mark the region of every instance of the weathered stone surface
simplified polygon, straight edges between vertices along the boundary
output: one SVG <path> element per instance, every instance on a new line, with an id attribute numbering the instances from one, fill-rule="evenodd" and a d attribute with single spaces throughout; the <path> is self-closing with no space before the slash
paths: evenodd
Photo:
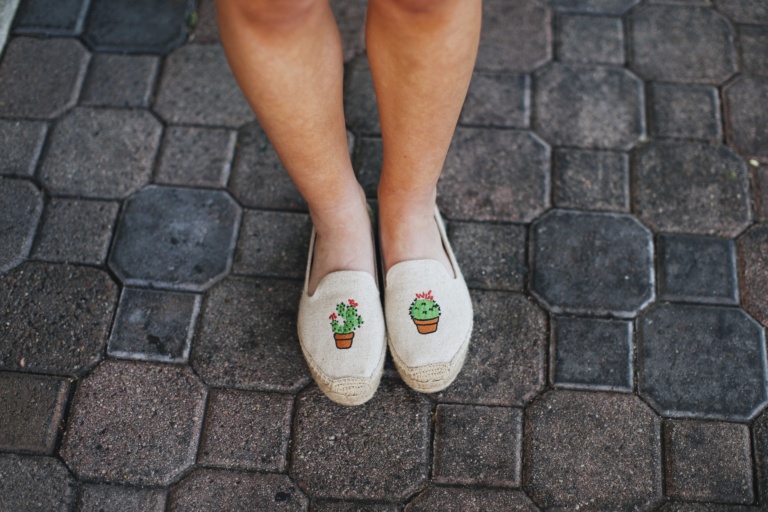
<path id="1" fill-rule="evenodd" d="M 547 339 L 547 318 L 543 311 L 522 295 L 514 293 L 490 292 L 473 292 L 474 328 L 465 365 L 456 380 L 449 388 L 437 395 L 439 401 L 487 405 L 522 406 L 544 387 L 545 381 L 544 368 Z"/>
<path id="2" fill-rule="evenodd" d="M 562 208 L 624 212 L 629 211 L 629 160 L 626 154 L 613 152 L 570 149 L 556 150 L 554 167 L 553 198 L 555 206 Z"/>
<path id="3" fill-rule="evenodd" d="M 483 512 L 493 510 L 512 510 L 522 512 L 534 512 L 539 510 L 523 492 L 510 490 L 494 489 L 478 489 L 454 487 L 429 487 L 419 495 L 405 508 L 405 512 L 430 512 L 438 510 L 459 510 L 463 512 Z"/>
<path id="4" fill-rule="evenodd" d="M 46 0 L 26 0 L 19 3 L 14 24 L 14 32 L 18 34 L 40 34 L 48 36 L 77 36 L 82 30 L 89 3 L 84 0 L 58 0 L 54 1 Z"/>
<path id="5" fill-rule="evenodd" d="M 68 113 L 55 124 L 51 132 L 49 146 L 44 157 L 40 173 L 40 178 L 44 186 L 54 194 L 106 198 L 123 198 L 136 191 L 149 181 L 162 130 L 161 124 L 147 110 L 99 109 L 80 107 Z"/>
<path id="6" fill-rule="evenodd" d="M 653 5 L 634 11 L 629 18 L 632 50 L 630 59 L 632 68 L 643 78 L 673 82 L 722 84 L 738 70 L 738 59 L 735 43 L 735 32 L 728 20 L 712 9 L 706 7 Z"/>
<path id="7" fill-rule="evenodd" d="M 711 418 L 742 421 L 749 419 L 767 403 L 765 337 L 763 329 L 740 309 L 720 307 L 673 304 L 662 304 L 642 315 L 638 325 L 639 392 L 665 416 Z"/>
<path id="8" fill-rule="evenodd" d="M 759 158 L 768 162 L 768 110 L 761 108 L 755 108 L 759 105 L 765 105 L 768 100 L 768 78 L 748 77 L 741 77 L 725 89 L 724 93 L 727 127 L 726 135 L 728 142 L 742 152 Z"/>
<path id="9" fill-rule="evenodd" d="M 117 287 L 106 272 L 89 267 L 27 263 L 0 278 L 0 369 L 26 371 L 64 375 L 77 374 L 98 362 L 101 358 L 117 299 Z"/>
<path id="10" fill-rule="evenodd" d="M 49 457 L 37 457 L 0 454 L 0 494 L 3 498 L 2 504 L 3 510 L 12 511 L 39 512 L 68 512 L 73 509 L 77 498 L 77 484 L 62 463 L 56 459 Z"/>
<path id="11" fill-rule="evenodd" d="M 297 309 L 301 291 L 301 282 L 260 279 L 229 278 L 208 291 L 205 297 L 191 356 L 192 365 L 209 385 L 232 387 L 243 389 L 294 392 L 305 386 L 310 380 L 310 375 L 302 356 L 296 330 Z"/>
<path id="12" fill-rule="evenodd" d="M 558 59 L 567 62 L 607 64 L 623 65 L 625 61 L 623 27 L 621 18 L 615 17 L 603 17 L 572 15 L 568 15 L 559 17 L 559 31 L 557 41 L 557 53 Z"/>
<path id="13" fill-rule="evenodd" d="M 458 128 L 447 156 L 438 188 L 438 202 L 448 218 L 459 220 L 489 220 L 519 222 L 529 222 L 549 207 L 550 183 L 550 149 L 541 139 L 529 132 L 467 128 Z"/>
<path id="14" fill-rule="evenodd" d="M 73 39 L 41 39 L 24 37 L 12 39 L 5 50 L 0 67 L 0 117 L 21 117 L 39 119 L 52 119 L 75 104 L 90 56 L 80 43 Z"/>
<path id="15" fill-rule="evenodd" d="M 654 141 L 640 148 L 635 155 L 635 162 L 633 210 L 639 217 L 658 231 L 707 235 L 734 236 L 743 230 L 751 220 L 748 173 L 745 161 L 728 147 L 692 142 Z"/>
<path id="16" fill-rule="evenodd" d="M 6 120 L 0 119 L 0 175 L 25 176 L 32 176 L 42 149 L 47 131 L 47 124 L 41 122 L 18 120 Z"/>
<path id="17" fill-rule="evenodd" d="M 154 180 L 157 183 L 215 188 L 221 188 L 226 186 L 230 173 L 237 135 L 235 131 L 222 129 L 171 126 L 165 132 Z"/>
<path id="18" fill-rule="evenodd" d="M 381 137 L 358 137 L 355 142 L 355 146 L 352 156 L 352 164 L 358 181 L 363 188 L 368 198 L 377 198 L 377 194 L 383 158 L 383 149 Z"/>
<path id="19" fill-rule="evenodd" d="M 693 502 L 668 501 L 665 505 L 658 509 L 661 512 L 758 512 L 760 509 L 756 507 L 730 504 L 701 503 Z"/>
<path id="20" fill-rule="evenodd" d="M 630 8 L 638 3 L 641 0 L 548 0 L 548 3 L 554 8 L 560 11 L 596 14 L 605 14 L 620 15 L 626 12 Z"/>
<path id="21" fill-rule="evenodd" d="M 740 289 L 743 307 L 765 326 L 768 327 L 768 297 L 765 292 L 768 288 L 768 225 L 758 225 L 753 227 L 738 239 L 737 245 Z"/>
<path id="22" fill-rule="evenodd" d="M 548 142 L 557 145 L 602 149 L 629 149 L 644 137 L 645 125 L 643 84 L 639 79 L 625 69 L 610 67 L 582 67 L 571 65 L 554 64 L 536 73 L 536 88 L 534 98 L 534 129 Z"/>
<path id="23" fill-rule="evenodd" d="M 768 76 L 768 54 L 765 50 L 768 46 L 768 26 L 748 25 L 740 25 L 738 28 L 741 51 L 745 71 L 749 74 L 756 75 Z"/>
<path id="24" fill-rule="evenodd" d="M 530 124 L 530 76 L 525 74 L 497 73 L 476 71 L 472 79 L 459 120 L 459 124 L 508 128 L 528 128 Z"/>
<path id="25" fill-rule="evenodd" d="M 86 484 L 82 486 L 79 512 L 133 512 L 137 511 L 148 512 L 164 512 L 166 501 L 166 491 L 161 489 L 153 489 L 113 485 Z"/>
<path id="26" fill-rule="evenodd" d="M 379 115 L 373 81 L 368 61 L 366 55 L 361 55 L 350 62 L 346 67 L 344 81 L 344 110 L 346 122 L 355 135 L 379 135 L 381 131 Z"/>
<path id="27" fill-rule="evenodd" d="M 768 24 L 768 6 L 761 0 L 714 0 L 718 9 L 736 22 L 745 23 L 757 23 Z"/>
<path id="28" fill-rule="evenodd" d="M 207 466 L 247 469 L 272 472 L 284 472 L 286 468 L 286 460 L 291 427 L 293 400 L 291 396 L 279 394 L 225 390 L 212 390 L 208 401 L 206 417 L 199 450 L 198 463 Z"/>
<path id="29" fill-rule="evenodd" d="M 193 464 L 203 417 L 206 389 L 190 369 L 186 367 L 128 362 L 106 361 L 80 382 L 75 394 L 67 430 L 64 437 L 60 455 L 81 479 L 97 479 L 115 483 L 150 485 L 167 485 Z"/>
<path id="30" fill-rule="evenodd" d="M 145 188 L 126 202 L 121 220 L 118 225 L 109 264 L 124 284 L 198 291 L 206 289 L 226 275 L 230 270 L 241 214 L 239 206 L 224 191 L 215 191 L 151 186 Z"/>
<path id="31" fill-rule="evenodd" d="M 331 5 L 338 26 L 342 43 L 344 60 L 345 62 L 364 52 L 365 48 L 365 26 L 367 6 L 367 0 L 332 0 Z"/>
<path id="32" fill-rule="evenodd" d="M 68 389 L 68 380 L 15 373 L 0 372 L 0 450 L 52 455 L 54 450 L 58 432 L 63 416 Z"/>
<path id="33" fill-rule="evenodd" d="M 696 501 L 711 501 L 725 503 L 751 504 L 754 500 L 750 434 L 748 426 L 728 423 L 708 423 L 685 421 L 671 421 L 664 424 L 665 467 L 666 494 L 672 498 Z"/>
<path id="34" fill-rule="evenodd" d="M 764 411 L 752 425 L 755 464 L 756 478 L 755 477 L 756 487 L 760 502 L 765 500 L 768 495 L 768 413 Z"/>
<path id="35" fill-rule="evenodd" d="M 395 505 L 376 504 L 356 502 L 322 501 L 317 502 L 313 502 L 310 508 L 310 512 L 398 512 L 399 508 Z"/>
<path id="36" fill-rule="evenodd" d="M 80 100 L 80 104 L 97 106 L 132 107 L 148 107 L 150 101 L 160 62 L 159 58 L 152 56 L 134 56 L 110 54 L 96 54 L 92 60 L 83 88 Z"/>
<path id="37" fill-rule="evenodd" d="M 626 215 L 576 212 L 555 210 L 536 222 L 532 227 L 530 243 L 531 259 L 531 291 L 549 305 L 554 312 L 610 314 L 622 317 L 631 317 L 654 298 L 653 246 L 651 233 L 635 219 Z"/>
<path id="38" fill-rule="evenodd" d="M 192 31 L 189 36 L 188 42 L 207 43 L 220 43 L 220 35 L 218 27 L 216 11 L 216 4 L 215 0 L 198 0 L 195 15 L 195 23 L 190 27 Z"/>
<path id="39" fill-rule="evenodd" d="M 43 195 L 30 181 L 0 178 L 0 274 L 13 268 L 23 261 L 29 253 L 35 232 L 43 207 Z"/>
<path id="40" fill-rule="evenodd" d="M 222 49 L 219 45 L 205 45 L 189 44 L 175 51 L 164 61 L 163 72 L 154 107 L 157 112 L 169 123 L 182 124 L 215 125 L 236 128 L 252 120 L 254 116 L 233 77 Z"/>
<path id="41" fill-rule="evenodd" d="M 485 0 L 483 4 L 483 26 L 476 63 L 478 69 L 490 71 L 514 71 L 529 72 L 551 59 L 551 15 L 549 9 L 534 0 L 526 0 L 511 2 L 504 0 Z"/>
<path id="42" fill-rule="evenodd" d="M 711 142 L 719 142 L 722 138 L 722 122 L 720 114 L 720 104 L 718 90 L 714 87 L 702 85 L 682 85 L 658 83 L 654 83 L 651 88 L 652 106 L 652 134 L 662 137 L 691 138 L 707 140 Z"/>
<path id="43" fill-rule="evenodd" d="M 293 440 L 293 449 L 290 476 L 313 497 L 401 501 L 424 485 L 428 477 L 428 461 L 430 430 L 430 405 L 426 398 L 410 391 L 402 384 L 383 381 L 373 399 L 359 407 L 343 407 L 332 402 L 316 387 L 311 387 L 298 396 Z"/>
<path id="44" fill-rule="evenodd" d="M 526 409 L 526 424 L 529 435 L 525 442 L 526 460 L 530 461 L 530 469 L 525 475 L 524 487 L 535 501 L 546 509 L 585 510 L 646 510 L 659 503 L 662 497 L 660 419 L 635 396 L 561 391 L 552 391 Z"/>

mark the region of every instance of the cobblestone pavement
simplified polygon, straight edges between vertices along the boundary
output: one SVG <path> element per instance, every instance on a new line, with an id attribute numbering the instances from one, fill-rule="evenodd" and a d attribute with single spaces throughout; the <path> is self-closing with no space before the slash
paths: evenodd
<path id="1" fill-rule="evenodd" d="M 768 426 L 765 328 L 768 324 L 768 1 L 754 0 L 484 0 L 484 30 L 475 74 L 439 187 L 439 203 L 474 297 L 475 329 L 465 369 L 449 390 L 430 396 L 414 393 L 402 383 L 390 362 L 375 399 L 358 408 L 343 408 L 328 401 L 313 383 L 296 340 L 295 318 L 311 225 L 304 205 L 229 73 L 208 0 L 22 0 L 0 64 L 0 511 L 409 511 L 593 510 L 736 511 L 768 509 Z M 345 46 L 345 103 L 352 159 L 360 180 L 373 201 L 381 160 L 380 128 L 363 43 L 364 1 L 334 1 Z"/>

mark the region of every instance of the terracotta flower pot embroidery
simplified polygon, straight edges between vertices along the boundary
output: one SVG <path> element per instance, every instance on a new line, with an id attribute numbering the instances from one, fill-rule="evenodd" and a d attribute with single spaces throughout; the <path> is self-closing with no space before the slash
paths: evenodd
<path id="1" fill-rule="evenodd" d="M 352 345 L 354 334 L 354 330 L 364 323 L 362 318 L 357 312 L 358 303 L 352 299 L 348 299 L 348 304 L 340 303 L 336 305 L 336 312 L 332 313 L 329 317 L 337 349 L 349 349 Z M 343 320 L 343 323 L 338 320 Z"/>
<path id="2" fill-rule="evenodd" d="M 440 307 L 434 299 L 431 289 L 428 292 L 416 293 L 416 299 L 411 303 L 409 311 L 410 315 L 420 334 L 429 334 L 436 331 L 441 313 Z"/>

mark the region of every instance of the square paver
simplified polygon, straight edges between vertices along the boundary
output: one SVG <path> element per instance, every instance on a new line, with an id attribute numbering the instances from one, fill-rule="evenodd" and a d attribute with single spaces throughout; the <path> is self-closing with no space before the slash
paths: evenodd
<path id="1" fill-rule="evenodd" d="M 543 3 L 529 0 L 510 2 L 506 0 L 485 0 L 483 4 L 483 24 L 476 63 L 476 69 L 489 71 L 520 72 L 529 72 L 551 59 L 551 12 Z"/>
<path id="2" fill-rule="evenodd" d="M 45 512 L 68 512 L 74 509 L 77 498 L 77 483 L 64 465 L 57 459 L 52 457 L 24 456 L 9 454 L 0 454 L 0 505 L 4 511 Z"/>
<path id="3" fill-rule="evenodd" d="M 531 100 L 530 95 L 530 75 L 507 73 L 493 73 L 476 71 L 473 76 L 458 123 L 466 125 L 503 127 L 508 128 L 527 128 L 530 123 Z"/>
<path id="4" fill-rule="evenodd" d="M 23 0 L 19 4 L 14 25 L 14 32 L 18 34 L 35 34 L 49 36 L 77 36 L 82 30 L 90 0 Z"/>
<path id="5" fill-rule="evenodd" d="M 559 19 L 559 30 L 557 44 L 557 57 L 564 62 L 591 63 L 620 65 L 625 62 L 624 49 L 623 27 L 621 18 L 615 17 L 603 17 L 572 15 L 562 15 Z"/>
<path id="6" fill-rule="evenodd" d="M 79 512 L 164 512 L 167 492 L 162 489 L 156 489 L 116 485 L 94 484 L 86 484 L 81 487 Z"/>
<path id="7" fill-rule="evenodd" d="M 154 180 L 155 183 L 218 188 L 225 187 L 230 174 L 231 166 L 234 155 L 237 133 L 232 130 L 209 128 L 171 126 L 165 131 Z"/>
<path id="8" fill-rule="evenodd" d="M 80 99 L 81 104 L 92 106 L 136 107 L 148 107 L 159 68 L 160 61 L 158 57 L 152 56 L 135 56 L 112 54 L 96 54 L 91 61 Z"/>
<path id="9" fill-rule="evenodd" d="M 34 236 L 43 207 L 43 194 L 32 182 L 25 180 L 0 177 L 0 274 L 13 268 L 21 263 L 29 254 Z"/>
<path id="10" fill-rule="evenodd" d="M 654 83 L 650 89 L 652 100 L 652 133 L 662 137 L 689 138 L 718 141 L 722 138 L 722 122 L 720 114 L 720 104 L 718 91 L 715 87 L 696 85 L 683 85 Z"/>
<path id="11" fill-rule="evenodd" d="M 0 119 L 0 175 L 25 176 L 32 176 L 42 149 L 48 127 L 45 122 L 41 122 L 21 120 L 10 120 Z"/>
<path id="12" fill-rule="evenodd" d="M 570 149 L 556 150 L 553 178 L 553 198 L 555 206 L 562 208 L 624 212 L 629 211 L 630 202 L 629 191 L 629 160 L 626 154 L 613 152 Z"/>
<path id="13" fill-rule="evenodd" d="M 765 51 L 768 46 L 768 26 L 760 25 L 740 25 L 738 28 L 742 55 L 745 71 L 750 74 L 768 76 L 768 52 Z"/>

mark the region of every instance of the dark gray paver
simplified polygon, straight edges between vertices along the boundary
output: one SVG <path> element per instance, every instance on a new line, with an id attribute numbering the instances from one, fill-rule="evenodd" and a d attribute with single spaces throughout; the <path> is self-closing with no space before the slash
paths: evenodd
<path id="1" fill-rule="evenodd" d="M 378 187 L 381 171 L 383 156 L 382 138 L 378 137 L 359 137 L 356 138 L 352 156 L 352 164 L 357 178 L 365 193 L 368 198 L 377 198 Z"/>
<path id="2" fill-rule="evenodd" d="M 660 508 L 658 512 L 758 512 L 760 509 L 756 507 L 728 504 L 703 503 L 691 502 L 669 501 Z"/>
<path id="3" fill-rule="evenodd" d="M 5 372 L 0 372 L 0 450 L 42 454 L 53 454 L 68 392 L 68 380 Z"/>
<path id="4" fill-rule="evenodd" d="M 722 138 L 722 122 L 720 112 L 719 94 L 717 88 L 704 85 L 683 85 L 659 83 L 653 83 L 650 89 L 652 110 L 651 116 L 652 134 L 662 137 L 691 138 L 719 142 Z"/>
<path id="5" fill-rule="evenodd" d="M 286 468 L 286 460 L 291 427 L 293 397 L 281 394 L 224 390 L 211 390 L 207 406 L 206 419 L 202 434 L 198 457 L 198 463 L 204 466 L 212 466 L 274 472 L 284 472 Z"/>
<path id="6" fill-rule="evenodd" d="M 438 405 L 436 412 L 436 429 L 434 451 L 433 480 L 439 483 L 475 485 L 473 484 L 509 487 L 519 487 L 521 470 L 522 410 L 510 408 L 452 405 Z"/>
<path id="7" fill-rule="evenodd" d="M 757 23 L 768 24 L 768 6 L 761 0 L 714 0 L 718 9 L 736 22 L 747 23 Z"/>
<path id="8" fill-rule="evenodd" d="M 753 424 L 752 427 L 753 438 L 754 460 L 756 490 L 762 503 L 768 495 L 768 413 L 763 411 Z"/>
<path id="9" fill-rule="evenodd" d="M 355 135 L 379 135 L 381 131 L 380 122 L 373 81 L 368 61 L 366 55 L 360 55 L 346 65 L 344 80 L 344 112 L 347 125 Z"/>
<path id="10" fill-rule="evenodd" d="M 551 391 L 526 409 L 526 431 L 530 433 L 525 442 L 525 457 L 530 465 L 525 477 L 524 487 L 537 503 L 547 509 L 577 510 L 646 510 L 660 503 L 662 490 L 660 427 L 660 419 L 634 395 L 622 395 L 561 391 Z"/>
<path id="11" fill-rule="evenodd" d="M 344 407 L 330 401 L 317 387 L 313 386 L 301 393 L 297 399 L 290 472 L 291 477 L 311 496 L 326 498 L 382 500 L 397 502 L 412 494 L 427 482 L 430 433 L 430 405 L 426 398 L 411 391 L 402 384 L 383 380 L 375 396 L 366 404 L 356 407 Z"/>
<path id="12" fill-rule="evenodd" d="M 651 233 L 634 218 L 626 215 L 577 212 L 562 210 L 555 210 L 547 214 L 533 225 L 530 238 L 531 280 L 531 291 L 545 302 L 555 312 L 610 314 L 622 317 L 631 317 L 654 298 L 653 243 Z"/>
<path id="13" fill-rule="evenodd" d="M 87 43 L 98 51 L 164 54 L 185 42 L 188 31 L 187 23 L 189 15 L 194 9 L 195 0 L 91 0 L 84 38 Z"/>
<path id="14" fill-rule="evenodd" d="M 200 307 L 200 296 L 198 295 L 131 288 L 125 287 L 122 291 L 121 299 L 108 343 L 108 354 L 115 357 L 165 362 L 187 362 L 195 323 Z"/>
<path id="15" fill-rule="evenodd" d="M 80 506 L 77 512 L 164 512 L 166 501 L 166 491 L 162 489 L 155 489 L 114 485 L 85 484 L 81 488 Z"/>
<path id="16" fill-rule="evenodd" d="M 301 279 L 304 277 L 312 225 L 309 214 L 252 210 L 245 210 L 233 267 L 233 272 L 237 274 L 256 275 L 268 277 L 280 277 Z"/>
<path id="17" fill-rule="evenodd" d="M 0 275 L 22 262 L 29 253 L 35 232 L 43 207 L 43 197 L 40 191 L 30 181 L 0 178 Z"/>
<path id="18" fill-rule="evenodd" d="M 645 132 L 645 117 L 643 83 L 626 69 L 605 67 L 585 67 L 573 65 L 553 64 L 535 74 L 534 114 L 534 129 L 551 144 L 601 149 L 629 149 L 643 137 Z"/>
<path id="19" fill-rule="evenodd" d="M 53 198 L 46 205 L 41 225 L 30 257 L 36 259 L 55 262 L 68 262 L 101 265 L 106 259 L 113 230 L 119 209 L 119 203 L 114 201 L 99 201 L 75 199 Z"/>
<path id="20" fill-rule="evenodd" d="M 162 130 L 160 122 L 148 112 L 142 110 L 102 109 L 78 107 L 61 118 L 52 128 L 47 149 L 40 171 L 40 178 L 44 186 L 54 195 L 67 195 L 106 198 L 123 198 L 136 191 L 149 181 Z"/>
<path id="21" fill-rule="evenodd" d="M 448 232 L 459 265 L 469 287 L 496 290 L 523 291 L 527 275 L 526 250 L 526 227 L 519 225 L 488 223 L 473 223 L 453 221 L 449 223 Z M 504 247 L 504 251 L 498 251 L 498 247 Z"/>
<path id="22" fill-rule="evenodd" d="M 768 26 L 746 25 L 738 26 L 740 46 L 744 70 L 747 74 L 768 76 L 768 54 L 765 50 L 768 46 Z"/>
<path id="23" fill-rule="evenodd" d="M 195 12 L 195 22 L 188 40 L 189 42 L 206 43 L 220 43 L 220 33 L 219 33 L 216 13 L 215 0 L 198 0 Z"/>
<path id="24" fill-rule="evenodd" d="M 629 210 L 629 160 L 626 154 L 614 152 L 571 149 L 558 149 L 555 154 L 553 181 L 553 200 L 556 207 L 563 208 L 625 212 Z"/>
<path id="25" fill-rule="evenodd" d="M 559 60 L 566 62 L 608 64 L 623 65 L 625 61 L 623 27 L 621 18 L 615 17 L 602 17 L 575 15 L 564 15 L 559 18 L 559 30 L 557 40 L 556 52 Z"/>
<path id="26" fill-rule="evenodd" d="M 735 43 L 735 30 L 729 21 L 711 8 L 695 6 L 676 6 L 654 5 L 634 11 L 629 18 L 632 50 L 630 60 L 632 67 L 642 78 L 675 82 L 722 84 L 738 70 L 738 58 Z"/>
<path id="27" fill-rule="evenodd" d="M 296 485 L 285 475 L 263 474 L 204 469 L 197 469 L 171 488 L 168 501 L 168 512 L 224 512 L 240 510 L 254 510 L 255 505 L 261 510 L 278 511 L 306 511 L 308 506 L 308 499 Z"/>
<path id="28" fill-rule="evenodd" d="M 193 464 L 203 417 L 206 388 L 188 367 L 129 362 L 106 361 L 80 382 L 74 396 L 70 417 L 60 453 L 69 466 L 81 479 L 144 485 L 167 485 Z"/>
<path id="29" fill-rule="evenodd" d="M 523 492 L 503 489 L 461 488 L 456 487 L 429 487 L 414 499 L 405 508 L 405 512 L 430 512 L 438 510 L 448 512 L 483 512 L 491 510 L 512 510 L 522 512 L 535 512 L 539 510 Z"/>
<path id="30" fill-rule="evenodd" d="M 754 179 L 752 183 L 753 199 L 755 208 L 756 220 L 759 222 L 766 222 L 768 219 L 768 166 L 758 167 L 754 172 Z"/>
<path id="31" fill-rule="evenodd" d="M 728 147 L 695 142 L 654 141 L 640 148 L 635 155 L 633 183 L 633 210 L 639 217 L 656 230 L 677 233 L 688 233 L 706 235 L 735 236 L 747 226 L 751 219 L 748 172 L 745 161 Z"/>
<path id="32" fill-rule="evenodd" d="M 236 83 L 220 45 L 209 45 L 189 44 L 175 51 L 166 58 L 154 108 L 165 121 L 176 124 L 215 125 L 236 128 L 254 119 L 254 115 Z"/>
<path id="33" fill-rule="evenodd" d="M 731 420 L 749 420 L 768 400 L 766 389 L 766 370 L 765 337 L 763 329 L 740 309 L 720 307 L 662 303 L 657 307 L 643 314 L 638 324 L 639 392 L 666 416 L 712 418 Z"/>
<path id="34" fill-rule="evenodd" d="M 531 101 L 530 96 L 530 76 L 522 74 L 485 72 L 475 71 L 459 119 L 459 124 L 508 128 L 528 128 L 530 124 Z"/>
<path id="35" fill-rule="evenodd" d="M 345 502 L 335 501 L 324 501 L 313 501 L 310 507 L 310 512 L 397 512 L 400 510 L 396 505 L 390 504 L 375 504 L 344 501 Z"/>
<path id="36" fill-rule="evenodd" d="M 26 263 L 0 278 L 0 369 L 37 372 L 64 375 L 77 374 L 98 362 L 101 358 L 117 299 L 117 287 L 106 272 L 88 267 L 34 263 Z"/>
<path id="37" fill-rule="evenodd" d="M 549 9 L 535 0 L 526 0 L 511 2 L 504 0 L 485 0 L 483 4 L 483 25 L 475 68 L 490 71 L 516 71 L 529 72 L 551 59 L 551 14 Z"/>
<path id="38" fill-rule="evenodd" d="M 90 55 L 80 43 L 73 39 L 42 39 L 19 37 L 9 41 L 0 64 L 0 117 L 20 117 L 40 119 L 53 119 L 74 104 L 77 98 Z"/>
<path id="39" fill-rule="evenodd" d="M 50 36 L 58 35 L 63 36 L 76 36 L 82 31 L 89 4 L 89 0 L 26 0 L 21 2 L 20 1 L 14 24 L 14 32 L 18 34 L 36 34 Z"/>
<path id="40" fill-rule="evenodd" d="M 765 292 L 768 288 L 768 225 L 758 225 L 753 227 L 738 239 L 737 244 L 740 288 L 743 307 L 765 326 L 768 327 L 768 296 Z"/>
<path id="41" fill-rule="evenodd" d="M 707 423 L 687 421 L 669 421 L 664 424 L 665 466 L 665 494 L 676 499 L 744 504 L 751 504 L 754 500 L 750 433 L 747 425 L 723 423 Z"/>
<path id="42" fill-rule="evenodd" d="M 25 176 L 32 176 L 42 149 L 48 128 L 46 123 L 42 122 L 19 120 L 8 120 L 0 119 L 0 175 Z"/>
<path id="43" fill-rule="evenodd" d="M 764 161 L 768 161 L 768 110 L 764 108 L 756 108 L 757 105 L 765 105 L 768 101 L 768 78 L 749 77 L 743 76 L 724 89 L 724 96 L 727 128 L 726 133 L 728 142 L 744 153 L 758 157 Z"/>
<path id="44" fill-rule="evenodd" d="M 154 179 L 155 183 L 217 188 L 225 187 L 229 178 L 237 136 L 235 131 L 223 129 L 173 126 L 166 129 L 158 161 Z"/>
<path id="45" fill-rule="evenodd" d="M 124 284 L 196 291 L 204 290 L 226 275 L 230 269 L 241 215 L 240 208 L 226 192 L 218 191 L 148 186 L 127 201 L 117 228 L 109 264 Z"/>
<path id="46" fill-rule="evenodd" d="M 193 345 L 191 360 L 193 367 L 209 385 L 257 390 L 298 391 L 310 381 L 310 375 L 301 353 L 296 328 L 297 309 L 301 291 L 301 282 L 263 279 L 228 278 L 207 292 Z"/>
<path id="47" fill-rule="evenodd" d="M 341 38 L 343 50 L 343 56 L 345 62 L 360 54 L 364 51 L 365 47 L 364 31 L 366 18 L 367 0 L 335 0 L 330 4 L 337 22 Z"/>
<path id="48" fill-rule="evenodd" d="M 605 14 L 620 15 L 624 13 L 633 6 L 639 3 L 641 0 L 548 0 L 548 3 L 557 10 L 565 12 L 571 12 L 597 14 Z"/>
<path id="49" fill-rule="evenodd" d="M 95 54 L 91 62 L 80 99 L 80 104 L 96 106 L 133 107 L 148 107 L 159 68 L 160 60 L 154 56 L 137 56 L 106 54 Z"/>
<path id="50" fill-rule="evenodd" d="M 633 381 L 633 345 L 632 341 L 633 331 L 632 323 L 628 321 L 570 317 L 556 317 L 552 323 L 552 331 L 553 353 L 550 368 L 552 384 L 563 387 L 586 388 L 619 391 L 632 391 Z"/>
<path id="51" fill-rule="evenodd" d="M 546 377 L 544 371 L 547 337 L 547 318 L 545 313 L 525 296 L 514 293 L 490 292 L 472 292 L 475 320 L 468 355 L 464 366 L 456 380 L 449 388 L 437 395 L 438 400 L 444 402 L 458 402 L 485 405 L 522 406 L 544 387 Z"/>
<path id="52" fill-rule="evenodd" d="M 661 235 L 658 240 L 659 275 L 658 280 L 660 298 L 664 300 L 688 302 L 731 304 L 736 305 L 739 300 L 735 247 L 734 240 L 686 235 Z"/>
<path id="53" fill-rule="evenodd" d="M 438 188 L 438 203 L 447 217 L 458 220 L 486 220 L 520 222 L 529 222 L 549 207 L 551 158 L 549 146 L 531 132 L 474 128 L 457 128 L 447 156 Z"/>
<path id="54" fill-rule="evenodd" d="M 3 499 L 0 505 L 4 511 L 45 512 L 69 512 L 73 509 L 77 496 L 77 484 L 65 467 L 59 460 L 50 457 L 22 456 L 7 454 L 0 454 L 0 495 Z"/>

